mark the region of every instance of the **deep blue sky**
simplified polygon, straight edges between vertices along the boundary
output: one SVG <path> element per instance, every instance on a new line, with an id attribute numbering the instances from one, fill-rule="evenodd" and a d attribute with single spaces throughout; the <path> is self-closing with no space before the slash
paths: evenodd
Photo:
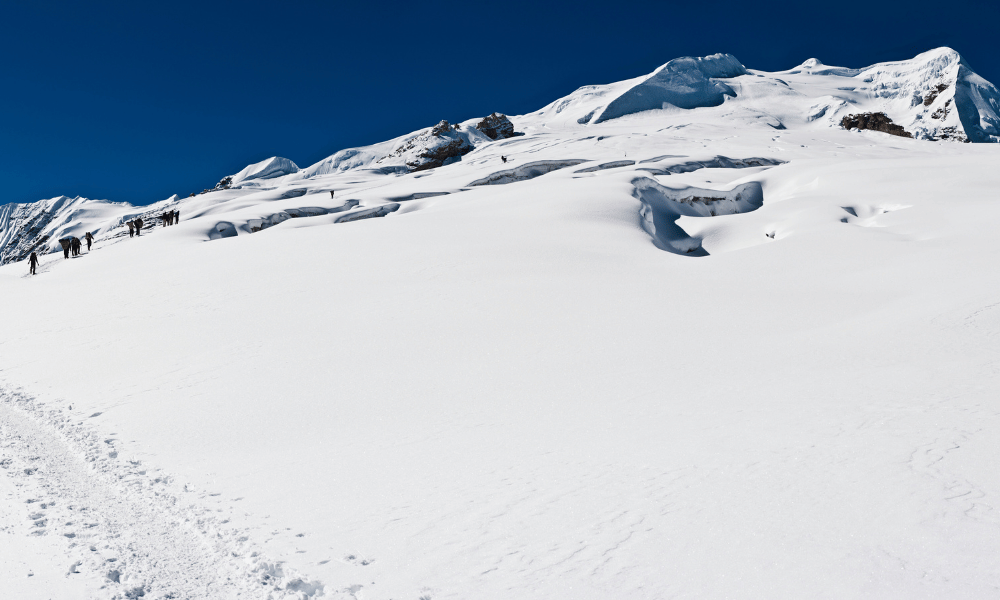
<path id="1" fill-rule="evenodd" d="M 825 63 L 853 67 L 906 58 L 942 44 L 956 48 L 982 77 L 1000 84 L 1000 59 L 995 38 L 1000 2 L 975 0 L 889 2 L 848 0 L 835 3 L 738 1 L 492 2 L 239 2 L 26 2 L 5 0 L 0 19 L 0 203 L 32 201 L 65 193 L 142 204 L 212 186 L 222 177 L 272 155 L 286 156 L 304 168 L 342 148 L 379 142 L 443 120 L 458 121 L 498 111 L 513 115 L 531 111 L 583 85 L 606 83 L 643 74 L 678 56 L 731 52 L 750 69 L 782 70 L 815 56 Z"/>

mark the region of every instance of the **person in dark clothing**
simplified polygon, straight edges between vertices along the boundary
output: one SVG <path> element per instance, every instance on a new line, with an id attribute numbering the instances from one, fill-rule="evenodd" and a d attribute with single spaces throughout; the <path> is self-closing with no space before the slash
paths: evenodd
<path id="1" fill-rule="evenodd" d="M 86 232 L 85 237 L 87 245 L 88 253 L 91 249 L 91 248 L 94 238 L 91 232 Z"/>
<path id="2" fill-rule="evenodd" d="M 137 218 L 134 223 L 135 223 L 136 234 L 137 236 L 141 235 L 141 229 L 143 225 L 143 222 L 141 218 Z"/>
<path id="3" fill-rule="evenodd" d="M 73 237 L 71 241 L 71 247 L 73 256 L 79 256 L 82 244 L 78 237 Z"/>
<path id="4" fill-rule="evenodd" d="M 135 236 L 134 235 L 135 231 L 134 230 L 134 225 L 133 221 L 129 221 L 126 223 L 129 229 L 129 234 L 130 238 Z"/>
<path id="5" fill-rule="evenodd" d="M 173 221 L 173 223 L 179 223 L 179 211 L 174 210 Z"/>
<path id="6" fill-rule="evenodd" d="M 506 163 L 507 161 L 507 157 L 502 155 L 501 158 L 503 163 Z"/>
<path id="7" fill-rule="evenodd" d="M 68 238 L 64 238 L 59 240 L 64 252 L 64 259 L 68 259 L 71 245 L 71 240 Z"/>
<path id="8" fill-rule="evenodd" d="M 32 252 L 29 258 L 30 274 L 33 275 L 36 273 L 36 267 L 39 261 L 36 253 Z"/>

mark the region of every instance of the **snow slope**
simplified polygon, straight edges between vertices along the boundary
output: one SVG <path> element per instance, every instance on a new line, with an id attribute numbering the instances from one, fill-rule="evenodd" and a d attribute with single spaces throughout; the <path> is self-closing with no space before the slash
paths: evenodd
<path id="1" fill-rule="evenodd" d="M 295 163 L 288 159 L 280 157 L 272 157 L 263 161 L 248 166 L 238 173 L 233 175 L 230 185 L 236 187 L 243 185 L 250 185 L 251 180 L 265 180 L 280 177 L 298 172 L 299 168 Z"/>
<path id="2" fill-rule="evenodd" d="M 149 215 L 167 210 L 179 202 L 176 195 L 166 200 L 149 206 L 136 207 L 129 204 L 88 199 L 80 197 L 70 198 L 63 196 L 31 203 L 11 203 L 0 205 L 0 264 L 26 260 L 32 252 L 45 253 L 61 251 L 59 238 L 76 237 L 83 239 L 86 232 L 102 237 L 111 235 L 113 230 L 123 228 L 125 222 L 141 216 L 148 221 Z"/>
<path id="3" fill-rule="evenodd" d="M 996 269 L 1000 147 L 842 130 L 837 115 L 880 108 L 908 127 L 902 97 L 944 80 L 899 67 L 852 71 L 809 61 L 787 72 L 725 78 L 734 93 L 717 106 L 655 108 L 597 122 L 578 119 L 639 87 L 641 80 L 591 87 L 513 121 L 524 136 L 475 144 L 459 161 L 420 172 L 378 166 L 407 136 L 247 188 L 221 190 L 174 202 L 182 223 L 129 238 L 117 226 L 103 230 L 93 251 L 71 260 L 48 254 L 33 278 L 23 262 L 0 267 L 0 286 L 9 318 L 0 321 L 1 528 L 11 541 L 30 540 L 30 550 L 0 573 L 30 597 L 431 599 L 462 598 L 992 598 L 1000 587 L 1000 482 L 995 465 L 1000 452 L 1000 318 Z M 908 62 L 951 64 L 944 49 Z"/>

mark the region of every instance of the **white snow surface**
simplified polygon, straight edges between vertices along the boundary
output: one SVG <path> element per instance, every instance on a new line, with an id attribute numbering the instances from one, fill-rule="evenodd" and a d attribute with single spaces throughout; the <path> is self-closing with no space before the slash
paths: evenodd
<path id="1" fill-rule="evenodd" d="M 232 176 L 231 186 L 238 186 L 242 184 L 246 184 L 252 180 L 265 180 L 285 176 L 299 171 L 298 166 L 290 160 L 282 157 L 272 157 L 260 162 L 249 165 L 239 172 Z"/>
<path id="2" fill-rule="evenodd" d="M 21 261 L 0 269 L 0 507 L 0 588 L 21 598 L 332 598 L 337 599 L 996 598 L 1000 584 L 1000 278 L 994 263 L 1000 248 L 1000 146 L 915 139 L 840 129 L 838 115 L 881 107 L 904 127 L 944 102 L 960 80 L 980 90 L 982 130 L 988 130 L 991 86 L 965 74 L 960 58 L 943 48 L 910 60 L 853 71 L 811 60 L 782 74 L 755 72 L 724 79 L 736 95 L 715 106 L 645 110 L 597 123 L 582 117 L 634 89 L 643 79 L 585 89 L 512 122 L 525 136 L 475 145 L 459 162 L 412 174 L 377 163 L 420 133 L 340 154 L 299 172 L 268 179 L 266 187 L 222 190 L 139 209 L 115 204 L 102 220 L 63 224 L 98 232 L 95 248 L 74 259 L 46 254 L 35 277 Z M 128 211 L 180 210 L 181 222 L 130 238 L 119 224 Z M 952 83 L 929 106 L 911 102 L 943 81 Z"/>

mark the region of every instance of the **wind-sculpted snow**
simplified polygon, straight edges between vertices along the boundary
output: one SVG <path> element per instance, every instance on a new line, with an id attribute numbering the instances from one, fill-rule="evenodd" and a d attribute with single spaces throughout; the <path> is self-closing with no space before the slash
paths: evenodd
<path id="1" fill-rule="evenodd" d="M 658 166 L 639 167 L 637 170 L 648 172 L 655 175 L 667 175 L 692 172 L 698 170 L 708 168 L 737 169 L 759 167 L 768 167 L 783 164 L 784 161 L 770 158 L 754 157 L 742 159 L 733 159 L 723 156 L 718 156 L 708 160 L 696 160 L 665 164 Z M 646 164 L 651 161 L 641 161 Z"/>
<path id="2" fill-rule="evenodd" d="M 583 159 L 571 159 L 567 160 L 547 160 L 530 162 L 519 166 L 494 173 L 488 176 L 471 182 L 468 186 L 502 185 L 520 181 L 526 181 L 557 170 L 587 162 Z"/>
<path id="3" fill-rule="evenodd" d="M 712 190 L 693 187 L 673 188 L 664 186 L 649 178 L 642 177 L 632 181 L 636 196 L 642 203 L 640 214 L 643 227 L 652 238 L 657 247 L 672 253 L 693 256 L 707 256 L 708 252 L 702 246 L 701 239 L 690 235 L 675 222 L 682 216 L 711 217 L 750 212 L 762 207 L 764 199 L 761 184 L 757 182 L 748 182 L 726 191 Z"/>
<path id="4" fill-rule="evenodd" d="M 1000 142 L 1000 91 L 994 85 L 971 70 L 963 59 L 960 63 L 957 77 L 955 95 L 955 105 L 965 133 L 970 141 L 979 143 Z"/>
<path id="5" fill-rule="evenodd" d="M 223 221 L 214 225 L 209 234 L 209 239 L 213 240 L 234 237 L 238 236 L 238 232 L 236 226 L 232 223 L 228 221 Z M 272 216 L 269 225 L 277 224 L 289 217 L 282 212 Z"/>
<path id="6" fill-rule="evenodd" d="M 805 61 L 799 66 L 785 72 L 791 74 L 824 75 L 832 75 L 842 77 L 854 77 L 862 70 L 824 65 L 819 59 L 811 58 Z"/>
<path id="7" fill-rule="evenodd" d="M 248 219 L 244 225 L 237 227 L 227 222 L 219 223 L 215 228 L 220 233 L 217 238 L 210 232 L 211 239 L 221 239 L 223 237 L 232 237 L 238 234 L 238 229 L 248 233 L 254 233 L 277 225 L 290 219 L 314 217 L 348 211 L 358 206 L 360 202 L 355 199 L 348 199 L 340 206 L 329 208 L 315 206 L 307 207 L 287 208 L 281 211 L 259 218 Z M 222 235 L 224 230 L 226 234 Z"/>
<path id="8" fill-rule="evenodd" d="M 728 54 L 718 54 L 701 58 L 684 57 L 669 61 L 641 82 L 629 89 L 607 104 L 591 122 L 598 123 L 643 111 L 663 108 L 665 104 L 684 109 L 719 106 L 728 97 L 735 97 L 736 93 L 733 88 L 717 79 L 731 78 L 746 74 L 746 69 L 736 58 Z"/>
<path id="9" fill-rule="evenodd" d="M 263 161 L 248 166 L 239 172 L 232 176 L 230 186 L 237 187 L 251 180 L 263 180 L 272 179 L 298 172 L 299 168 L 295 163 L 288 159 L 280 157 L 272 157 Z"/>
<path id="10" fill-rule="evenodd" d="M 344 223 L 373 218 L 384 217 L 391 213 L 396 211 L 400 208 L 400 204 L 396 203 L 389 203 L 384 205 L 368 209 L 350 212 L 336 219 L 334 223 Z"/>
<path id="11" fill-rule="evenodd" d="M 395 174 L 421 171 L 440 167 L 457 161 L 477 147 L 495 140 L 476 128 L 476 121 L 470 120 L 463 124 L 453 124 L 443 120 L 437 125 L 390 140 L 364 147 L 345 149 L 305 169 L 298 175 L 301 179 L 358 169 L 371 169 L 382 174 Z M 506 134 L 495 138 L 501 141 Z M 504 116 L 506 124 L 511 124 Z"/>
<path id="12" fill-rule="evenodd" d="M 369 166 L 379 158 L 381 153 L 374 149 L 378 146 L 388 146 L 388 142 L 374 146 L 362 148 L 352 148 L 341 150 L 329 157 L 303 170 L 300 175 L 305 178 L 331 174 L 358 168 Z M 384 151 L 388 152 L 390 148 L 386 147 Z M 405 171 L 405 167 L 399 166 Z"/>
<path id="13" fill-rule="evenodd" d="M 622 160 L 618 161 L 615 161 L 604 163 L 598 165 L 577 170 L 576 173 L 587 173 L 633 165 L 635 164 L 635 160 Z"/>
<path id="14" fill-rule="evenodd" d="M 453 192 L 441 191 L 439 192 L 417 192 L 400 196 L 394 196 L 388 199 L 395 202 L 403 202 L 449 195 Z"/>
<path id="15" fill-rule="evenodd" d="M 1000 275 L 993 264 L 1000 253 L 997 146 L 937 142 L 975 136 L 959 117 L 965 80 L 981 94 L 977 118 L 989 128 L 989 87 L 962 71 L 948 50 L 856 71 L 808 62 L 782 74 L 753 71 L 722 81 L 738 94 L 713 107 L 655 109 L 597 123 L 578 121 L 649 78 L 583 88 L 533 114 L 511 117 L 522 137 L 483 142 L 441 167 L 411 173 L 404 154 L 422 152 L 413 137 L 453 137 L 480 118 L 344 152 L 317 168 L 143 207 L 74 200 L 23 205 L 0 233 L 19 247 L 52 232 L 98 231 L 94 248 L 74 258 L 43 254 L 35 275 L 25 262 L 0 266 L 0 381 L 23 387 L 32 400 L 0 405 L 0 596 L 15 598 L 328 598 L 335 600 L 482 598 L 553 599 L 660 598 L 992 598 L 1000 588 L 998 498 Z M 906 126 L 913 139 L 841 128 L 843 116 L 879 112 Z M 122 223 L 140 214 L 149 222 L 134 240 Z M 180 224 L 164 227 L 152 216 L 179 209 Z M 663 578 L 664 564 L 684 577 Z"/>
<path id="16" fill-rule="evenodd" d="M 247 219 L 244 223 L 238 225 L 228 221 L 217 222 L 208 233 L 208 238 L 213 240 L 233 237 L 237 237 L 241 231 L 245 233 L 256 233 L 293 219 L 308 218 L 344 212 L 347 213 L 334 219 L 333 223 L 343 223 L 372 218 L 383 217 L 399 209 L 400 204 L 396 202 L 387 203 L 379 206 L 357 210 L 351 210 L 359 206 L 359 200 L 349 198 L 341 206 L 332 208 L 314 207 L 289 208 L 263 217 Z M 433 194 L 423 197 L 432 197 L 438 194 Z"/>

